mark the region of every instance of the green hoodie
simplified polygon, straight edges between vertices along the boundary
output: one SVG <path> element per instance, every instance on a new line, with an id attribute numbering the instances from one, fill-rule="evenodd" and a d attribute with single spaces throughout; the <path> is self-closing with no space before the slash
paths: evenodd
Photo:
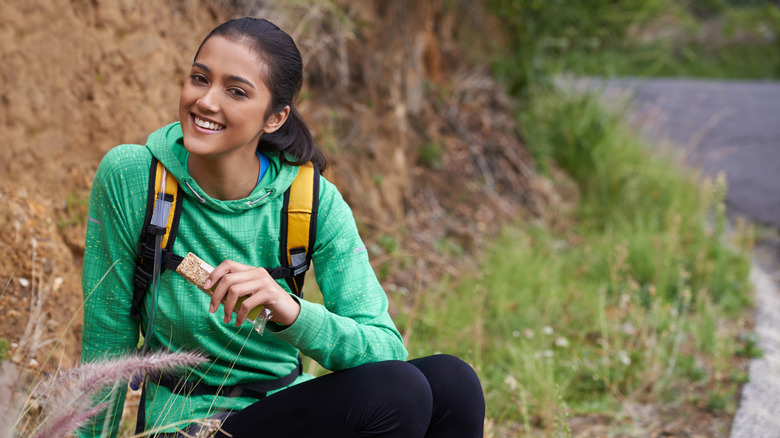
<path id="1" fill-rule="evenodd" d="M 180 125 L 176 122 L 151 134 L 145 146 L 121 145 L 108 152 L 98 168 L 91 191 L 82 281 L 85 301 L 82 337 L 82 362 L 93 362 L 134 352 L 139 342 L 139 323 L 130 317 L 138 245 L 146 206 L 150 163 L 153 154 L 178 180 L 185 193 L 174 253 L 184 256 L 191 251 L 214 267 L 227 258 L 251 266 L 278 267 L 280 215 L 283 196 L 299 170 L 272 156 L 269 168 L 253 192 L 246 199 L 227 201 L 214 200 L 200 188 L 187 169 L 188 153 L 183 145 Z M 189 371 L 191 380 L 201 380 L 208 385 L 228 385 L 283 377 L 295 369 L 299 350 L 331 371 L 383 360 L 403 360 L 408 356 L 400 336 L 387 311 L 387 298 L 369 263 L 366 248 L 359 236 L 351 211 L 334 185 L 321 177 L 317 233 L 312 260 L 316 278 L 325 306 L 300 300 L 301 312 L 295 323 L 289 327 L 273 326 L 260 336 L 247 321 L 239 329 L 222 321 L 223 309 L 208 314 L 209 297 L 175 272 L 165 271 L 160 277 L 156 324 L 150 343 L 151 350 L 198 351 L 208 356 L 208 362 Z M 205 418 L 219 411 L 243 409 L 256 399 L 171 394 L 167 387 L 151 384 L 147 386 L 146 430 L 162 427 L 169 432 L 183 427 L 191 420 Z M 111 428 L 108 436 L 116 436 L 126 391 L 125 384 L 104 395 L 112 400 L 107 422 L 102 414 L 80 429 L 80 436 L 100 436 L 104 424 Z M 145 299 L 141 323 L 146 327 L 152 302 Z M 294 384 L 313 378 L 309 375 L 301 375 Z M 285 280 L 278 283 L 289 292 Z"/>

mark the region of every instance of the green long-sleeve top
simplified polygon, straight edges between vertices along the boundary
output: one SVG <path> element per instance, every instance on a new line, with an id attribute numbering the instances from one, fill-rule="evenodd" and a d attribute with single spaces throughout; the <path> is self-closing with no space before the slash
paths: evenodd
<path id="1" fill-rule="evenodd" d="M 227 259 L 253 266 L 278 267 L 281 213 L 283 194 L 297 175 L 298 168 L 271 157 L 269 168 L 252 193 L 246 199 L 226 201 L 214 199 L 203 191 L 187 170 L 188 153 L 183 145 L 180 125 L 176 122 L 151 134 L 146 145 L 121 145 L 108 152 L 98 168 L 91 191 L 82 281 L 85 303 L 82 336 L 82 362 L 98 361 L 134 352 L 139 341 L 139 322 L 130 317 L 138 245 L 146 207 L 150 165 L 153 154 L 177 178 L 185 194 L 173 252 L 182 256 L 192 252 L 214 267 Z M 151 350 L 197 351 L 206 355 L 209 361 L 190 370 L 190 378 L 211 385 L 228 385 L 283 377 L 295 369 L 299 350 L 329 370 L 339 370 L 381 360 L 404 359 L 408 356 L 399 334 L 387 311 L 387 298 L 369 263 L 366 248 L 359 235 L 351 211 L 334 185 L 321 176 L 316 240 L 312 256 L 315 278 L 323 296 L 324 306 L 302 300 L 299 318 L 289 327 L 272 327 L 259 336 L 248 321 L 238 328 L 222 321 L 223 310 L 208 314 L 210 297 L 175 272 L 167 270 L 160 276 L 155 328 L 150 339 Z M 251 398 L 173 395 L 166 387 L 150 384 L 147 388 L 146 415 L 147 429 L 176 424 L 165 431 L 179 429 L 190 420 L 208 417 L 218 411 L 242 409 L 257 400 Z M 103 400 L 113 400 L 105 418 L 102 414 L 78 431 L 81 436 L 99 436 L 105 424 L 110 430 L 108 436 L 116 436 L 127 386 L 121 385 Z M 146 327 L 153 300 L 145 299 L 140 324 Z M 294 384 L 313 378 L 305 373 Z M 278 283 L 289 292 L 285 280 Z"/>

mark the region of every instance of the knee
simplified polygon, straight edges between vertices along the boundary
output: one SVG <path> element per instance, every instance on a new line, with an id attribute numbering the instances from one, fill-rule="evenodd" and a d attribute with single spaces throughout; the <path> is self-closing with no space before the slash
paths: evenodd
<path id="1" fill-rule="evenodd" d="M 381 381 L 385 386 L 382 392 L 386 394 L 396 394 L 399 399 L 404 401 L 413 400 L 419 400 L 424 404 L 432 398 L 430 385 L 427 378 L 419 369 L 407 362 L 399 361 L 387 361 L 381 363 Z"/>
<path id="2" fill-rule="evenodd" d="M 475 371 L 469 364 L 457 357 L 445 354 L 436 355 L 415 359 L 409 362 L 418 368 L 425 376 L 434 391 L 438 388 L 446 388 L 457 387 L 469 392 L 478 392 L 481 396 L 482 388 L 479 379 Z"/>
<path id="3" fill-rule="evenodd" d="M 472 418 L 474 423 L 480 425 L 485 413 L 485 402 L 481 384 L 476 372 L 469 364 L 454 356 L 448 355 L 435 355 L 409 361 L 421 370 L 428 380 L 434 400 L 434 409 L 447 411 L 463 419 Z"/>
<path id="4" fill-rule="evenodd" d="M 423 436 L 430 421 L 433 408 L 433 397 L 428 381 L 421 371 L 409 363 L 400 361 L 387 361 L 365 365 L 361 368 L 368 378 L 362 379 L 356 401 L 360 408 L 352 411 L 360 415 L 349 416 L 347 422 L 353 430 L 375 433 L 384 432 L 392 432 L 399 436 Z"/>

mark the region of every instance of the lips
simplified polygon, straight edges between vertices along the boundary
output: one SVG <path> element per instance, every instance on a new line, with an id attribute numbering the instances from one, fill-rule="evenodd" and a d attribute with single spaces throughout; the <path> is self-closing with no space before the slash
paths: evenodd
<path id="1" fill-rule="evenodd" d="M 194 123 L 199 127 L 209 131 L 213 131 L 216 132 L 225 129 L 225 126 L 215 122 L 210 121 L 203 119 L 198 116 L 193 114 Z"/>

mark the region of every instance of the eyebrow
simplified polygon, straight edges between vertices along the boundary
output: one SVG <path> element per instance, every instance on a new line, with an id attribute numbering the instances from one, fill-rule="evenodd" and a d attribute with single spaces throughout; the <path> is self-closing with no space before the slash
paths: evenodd
<path id="1" fill-rule="evenodd" d="M 228 75 L 227 78 L 228 80 L 240 82 L 245 84 L 249 86 L 254 89 L 256 89 L 252 82 L 240 76 L 234 75 Z M 207 72 L 207 73 L 211 73 L 211 69 L 205 65 L 194 61 L 193 66 L 197 67 Z"/>

